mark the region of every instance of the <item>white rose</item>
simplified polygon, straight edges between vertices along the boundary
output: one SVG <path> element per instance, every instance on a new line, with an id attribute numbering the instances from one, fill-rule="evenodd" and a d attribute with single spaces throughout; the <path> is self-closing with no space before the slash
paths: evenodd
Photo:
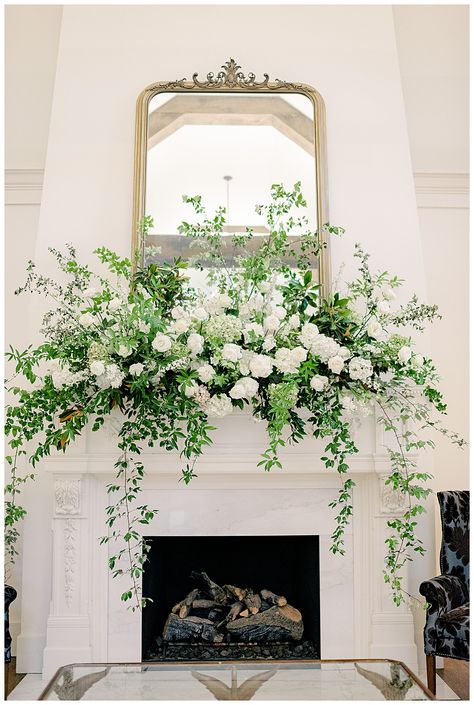
<path id="1" fill-rule="evenodd" d="M 241 347 L 235 344 L 229 343 L 223 346 L 222 354 L 222 358 L 229 361 L 233 362 L 237 362 L 242 356 L 242 352 Z"/>
<path id="2" fill-rule="evenodd" d="M 305 323 L 302 327 L 300 335 L 300 339 L 302 343 L 305 348 L 310 348 L 317 336 L 319 335 L 319 331 L 316 325 L 311 323 Z"/>
<path id="3" fill-rule="evenodd" d="M 121 344 L 118 349 L 117 354 L 122 357 L 124 358 L 129 357 L 132 351 L 129 347 L 122 344 Z"/>
<path id="4" fill-rule="evenodd" d="M 184 392 L 186 397 L 189 398 L 195 396 L 199 389 L 199 386 L 196 381 L 192 380 L 185 385 Z"/>
<path id="5" fill-rule="evenodd" d="M 91 313 L 87 312 L 81 315 L 78 320 L 80 325 L 81 325 L 86 328 L 87 328 L 94 324 L 94 318 Z"/>
<path id="6" fill-rule="evenodd" d="M 220 295 L 219 295 L 217 300 L 220 307 L 223 308 L 227 308 L 232 305 L 232 301 L 228 294 L 222 294 Z"/>
<path id="7" fill-rule="evenodd" d="M 105 373 L 105 364 L 101 361 L 95 361 L 90 364 L 90 368 L 91 373 L 97 376 L 101 375 Z"/>
<path id="8" fill-rule="evenodd" d="M 118 298 L 114 298 L 109 301 L 108 305 L 108 309 L 113 312 L 118 310 L 122 305 L 122 301 Z"/>
<path id="9" fill-rule="evenodd" d="M 275 314 L 271 314 L 264 319 L 264 328 L 268 331 L 272 332 L 277 330 L 280 326 L 280 320 Z"/>
<path id="10" fill-rule="evenodd" d="M 185 318 L 181 318 L 176 320 L 170 325 L 169 330 L 174 333 L 179 335 L 185 332 L 189 329 L 190 325 L 189 319 Z"/>
<path id="11" fill-rule="evenodd" d="M 276 343 L 275 339 L 273 335 L 267 335 L 264 340 L 262 344 L 262 348 L 266 351 L 270 351 L 276 347 Z"/>
<path id="12" fill-rule="evenodd" d="M 261 293 L 267 293 L 271 290 L 272 286 L 270 282 L 266 281 L 263 281 L 258 284 L 258 288 Z"/>
<path id="13" fill-rule="evenodd" d="M 418 369 L 422 367 L 424 363 L 424 359 L 423 355 L 419 354 L 416 354 L 412 357 L 411 362 L 412 366 Z"/>
<path id="14" fill-rule="evenodd" d="M 96 287 L 92 286 L 91 286 L 87 288 L 83 293 L 84 298 L 91 298 L 98 293 L 98 289 Z"/>
<path id="15" fill-rule="evenodd" d="M 161 353 L 168 351 L 172 347 L 172 342 L 170 338 L 166 335 L 162 333 L 157 333 L 152 343 L 153 349 Z"/>
<path id="16" fill-rule="evenodd" d="M 386 314 L 390 313 L 390 305 L 388 301 L 386 300 L 379 300 L 377 304 L 377 308 L 378 312 L 382 314 Z"/>
<path id="17" fill-rule="evenodd" d="M 288 323 L 288 325 L 291 330 L 293 330 L 299 327 L 300 323 L 300 318 L 298 314 L 294 314 L 289 318 Z"/>
<path id="18" fill-rule="evenodd" d="M 340 357 L 342 357 L 343 360 L 347 360 L 350 356 L 351 354 L 350 350 L 346 347 L 342 346 L 344 347 L 341 347 L 338 353 Z"/>
<path id="19" fill-rule="evenodd" d="M 171 314 L 172 318 L 176 320 L 186 318 L 186 313 L 182 306 L 176 306 L 171 309 Z"/>
<path id="20" fill-rule="evenodd" d="M 305 309 L 304 313 L 305 313 L 306 316 L 310 317 L 314 316 L 317 312 L 317 309 L 314 307 L 310 305 L 308 305 Z"/>
<path id="21" fill-rule="evenodd" d="M 272 358 L 266 355 L 256 354 L 251 357 L 249 364 L 249 367 L 251 372 L 254 377 L 261 377 L 266 378 L 271 374 L 273 367 L 273 362 Z"/>
<path id="22" fill-rule="evenodd" d="M 150 331 L 150 325 L 147 323 L 143 321 L 140 321 L 138 325 L 139 331 L 147 335 Z"/>
<path id="23" fill-rule="evenodd" d="M 272 312 L 278 319 L 283 320 L 286 316 L 286 311 L 284 307 L 282 306 L 274 306 Z"/>
<path id="24" fill-rule="evenodd" d="M 198 355 L 202 352 L 204 345 L 204 340 L 203 336 L 197 333 L 193 333 L 188 336 L 187 345 L 190 350 L 194 355 Z"/>
<path id="25" fill-rule="evenodd" d="M 321 375 L 315 375 L 310 381 L 310 385 L 314 391 L 318 392 L 323 391 L 328 384 L 329 380 L 328 377 Z"/>
<path id="26" fill-rule="evenodd" d="M 327 363 L 330 370 L 335 374 L 340 374 L 344 367 L 344 360 L 339 355 L 335 355 L 329 359 Z"/>
<path id="27" fill-rule="evenodd" d="M 192 317 L 197 320 L 202 321 L 206 321 L 209 316 L 208 312 L 206 311 L 204 307 L 200 307 L 196 308 L 192 313 Z"/>
<path id="28" fill-rule="evenodd" d="M 132 364 L 129 368 L 129 373 L 133 376 L 138 376 L 142 373 L 144 369 L 144 365 L 141 363 L 134 363 L 136 364 Z"/>
<path id="29" fill-rule="evenodd" d="M 385 300 L 390 301 L 394 300 L 396 297 L 395 293 L 392 287 L 387 285 L 383 287 L 382 288 L 382 295 Z"/>
<path id="30" fill-rule="evenodd" d="M 380 339 L 383 335 L 383 330 L 381 324 L 376 320 L 371 320 L 367 327 L 367 334 L 371 337 L 375 339 Z"/>
<path id="31" fill-rule="evenodd" d="M 410 358 L 412 354 L 412 351 L 410 347 L 406 346 L 402 346 L 399 351 L 398 354 L 398 360 L 401 364 L 405 364 Z"/>
<path id="32" fill-rule="evenodd" d="M 200 380 L 204 383 L 208 383 L 215 375 L 215 371 L 213 367 L 209 364 L 205 364 L 197 368 L 197 373 Z"/>

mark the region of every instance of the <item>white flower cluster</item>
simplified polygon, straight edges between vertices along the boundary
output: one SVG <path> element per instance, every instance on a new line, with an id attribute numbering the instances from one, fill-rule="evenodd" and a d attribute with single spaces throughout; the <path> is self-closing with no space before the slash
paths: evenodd
<path id="1" fill-rule="evenodd" d="M 284 347 L 278 349 L 275 354 L 275 367 L 281 372 L 285 374 L 297 374 L 300 364 L 307 359 L 307 350 L 299 345 L 298 347 L 291 349 Z"/>
<path id="2" fill-rule="evenodd" d="M 120 388 L 125 376 L 117 364 L 113 363 L 105 365 L 105 369 L 104 373 L 96 377 L 96 383 L 98 387 L 102 389 L 113 388 Z"/>
<path id="3" fill-rule="evenodd" d="M 236 383 L 230 391 L 229 396 L 233 399 L 245 399 L 249 400 L 257 394 L 259 387 L 259 383 L 251 377 L 244 377 L 239 380 Z"/>
<path id="4" fill-rule="evenodd" d="M 351 379 L 355 380 L 359 380 L 365 382 L 372 376 L 373 372 L 373 367 L 370 361 L 364 358 L 360 357 L 355 357 L 350 360 L 349 365 L 349 375 Z"/>
<path id="5" fill-rule="evenodd" d="M 88 374 L 82 371 L 72 372 L 68 363 L 62 360 L 55 359 L 50 361 L 48 368 L 48 373 L 51 377 L 54 386 L 56 390 L 73 385 L 85 380 Z"/>
<path id="6" fill-rule="evenodd" d="M 211 396 L 205 407 L 206 414 L 212 418 L 220 418 L 231 414 L 233 410 L 232 401 L 226 394 L 218 394 Z"/>

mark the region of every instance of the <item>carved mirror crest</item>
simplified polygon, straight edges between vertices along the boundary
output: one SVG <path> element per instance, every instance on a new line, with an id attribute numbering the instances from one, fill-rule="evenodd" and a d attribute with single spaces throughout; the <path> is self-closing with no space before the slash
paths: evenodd
<path id="1" fill-rule="evenodd" d="M 172 261 L 174 257 L 188 258 L 188 241 L 177 230 L 178 225 L 190 216 L 189 207 L 183 203 L 182 195 L 201 195 L 209 213 L 219 206 L 227 208 L 227 223 L 222 234 L 240 232 L 251 226 L 255 235 L 267 233 L 266 226 L 254 210 L 255 204 L 268 202 L 271 184 L 282 183 L 289 189 L 299 180 L 308 205 L 310 229 L 317 230 L 326 246 L 313 267 L 325 293 L 330 284 L 330 264 L 328 244 L 322 226 L 328 221 L 326 188 L 325 115 L 323 98 L 311 86 L 279 80 L 271 81 L 266 73 L 260 82 L 252 72 L 246 76 L 231 58 L 216 75 L 210 72 L 202 82 L 196 72 L 192 78 L 151 84 L 137 99 L 132 253 L 139 251 L 142 264 L 154 261 Z M 136 225 L 144 215 L 152 216 L 154 224 L 146 239 L 140 239 Z"/>

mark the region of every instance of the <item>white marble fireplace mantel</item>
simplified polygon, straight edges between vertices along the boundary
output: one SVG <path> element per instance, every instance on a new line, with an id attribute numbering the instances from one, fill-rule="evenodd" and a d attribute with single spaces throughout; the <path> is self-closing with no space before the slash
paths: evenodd
<path id="1" fill-rule="evenodd" d="M 196 465 L 197 476 L 188 487 L 179 482 L 181 464 L 178 456 L 159 449 L 142 453 L 147 474 L 139 500 L 160 511 L 146 531 L 146 535 L 186 536 L 227 535 L 320 535 L 321 658 L 395 657 L 417 668 L 412 616 L 407 608 L 394 606 L 382 576 L 386 520 L 403 510 L 403 501 L 383 483 L 389 469 L 382 429 L 371 416 L 363 421 L 355 436 L 360 452 L 349 460 L 349 473 L 357 481 L 353 492 L 354 520 L 347 534 L 345 556 L 334 556 L 329 552 L 330 536 L 334 528 L 334 511 L 327 506 L 341 485 L 336 473 L 326 470 L 319 459 L 324 446 L 313 439 L 282 449 L 283 470 L 266 473 L 256 465 L 265 446 L 265 428 L 245 414 L 238 413 L 220 421 L 218 430 L 213 433 L 214 443 Z M 43 664 L 43 677 L 48 678 L 59 666 L 74 662 L 141 661 L 141 614 L 129 611 L 119 598 L 126 585 L 111 577 L 107 565 L 108 552 L 114 546 L 99 545 L 98 538 L 105 533 L 106 486 L 114 476 L 113 465 L 117 455 L 114 437 L 103 433 L 88 433 L 67 453 L 48 458 L 44 467 L 54 475 L 55 508 L 52 519 L 53 551 L 52 591 Z"/>

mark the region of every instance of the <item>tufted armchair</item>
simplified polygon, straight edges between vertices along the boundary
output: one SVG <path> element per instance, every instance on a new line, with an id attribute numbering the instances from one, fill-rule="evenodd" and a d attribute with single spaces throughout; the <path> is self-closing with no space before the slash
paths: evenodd
<path id="1" fill-rule="evenodd" d="M 440 507 L 442 527 L 442 538 L 440 558 L 441 575 L 421 584 L 420 592 L 429 604 L 424 632 L 424 647 L 427 664 L 428 687 L 435 694 L 435 655 L 469 660 L 469 491 L 446 491 L 437 494 Z"/>

